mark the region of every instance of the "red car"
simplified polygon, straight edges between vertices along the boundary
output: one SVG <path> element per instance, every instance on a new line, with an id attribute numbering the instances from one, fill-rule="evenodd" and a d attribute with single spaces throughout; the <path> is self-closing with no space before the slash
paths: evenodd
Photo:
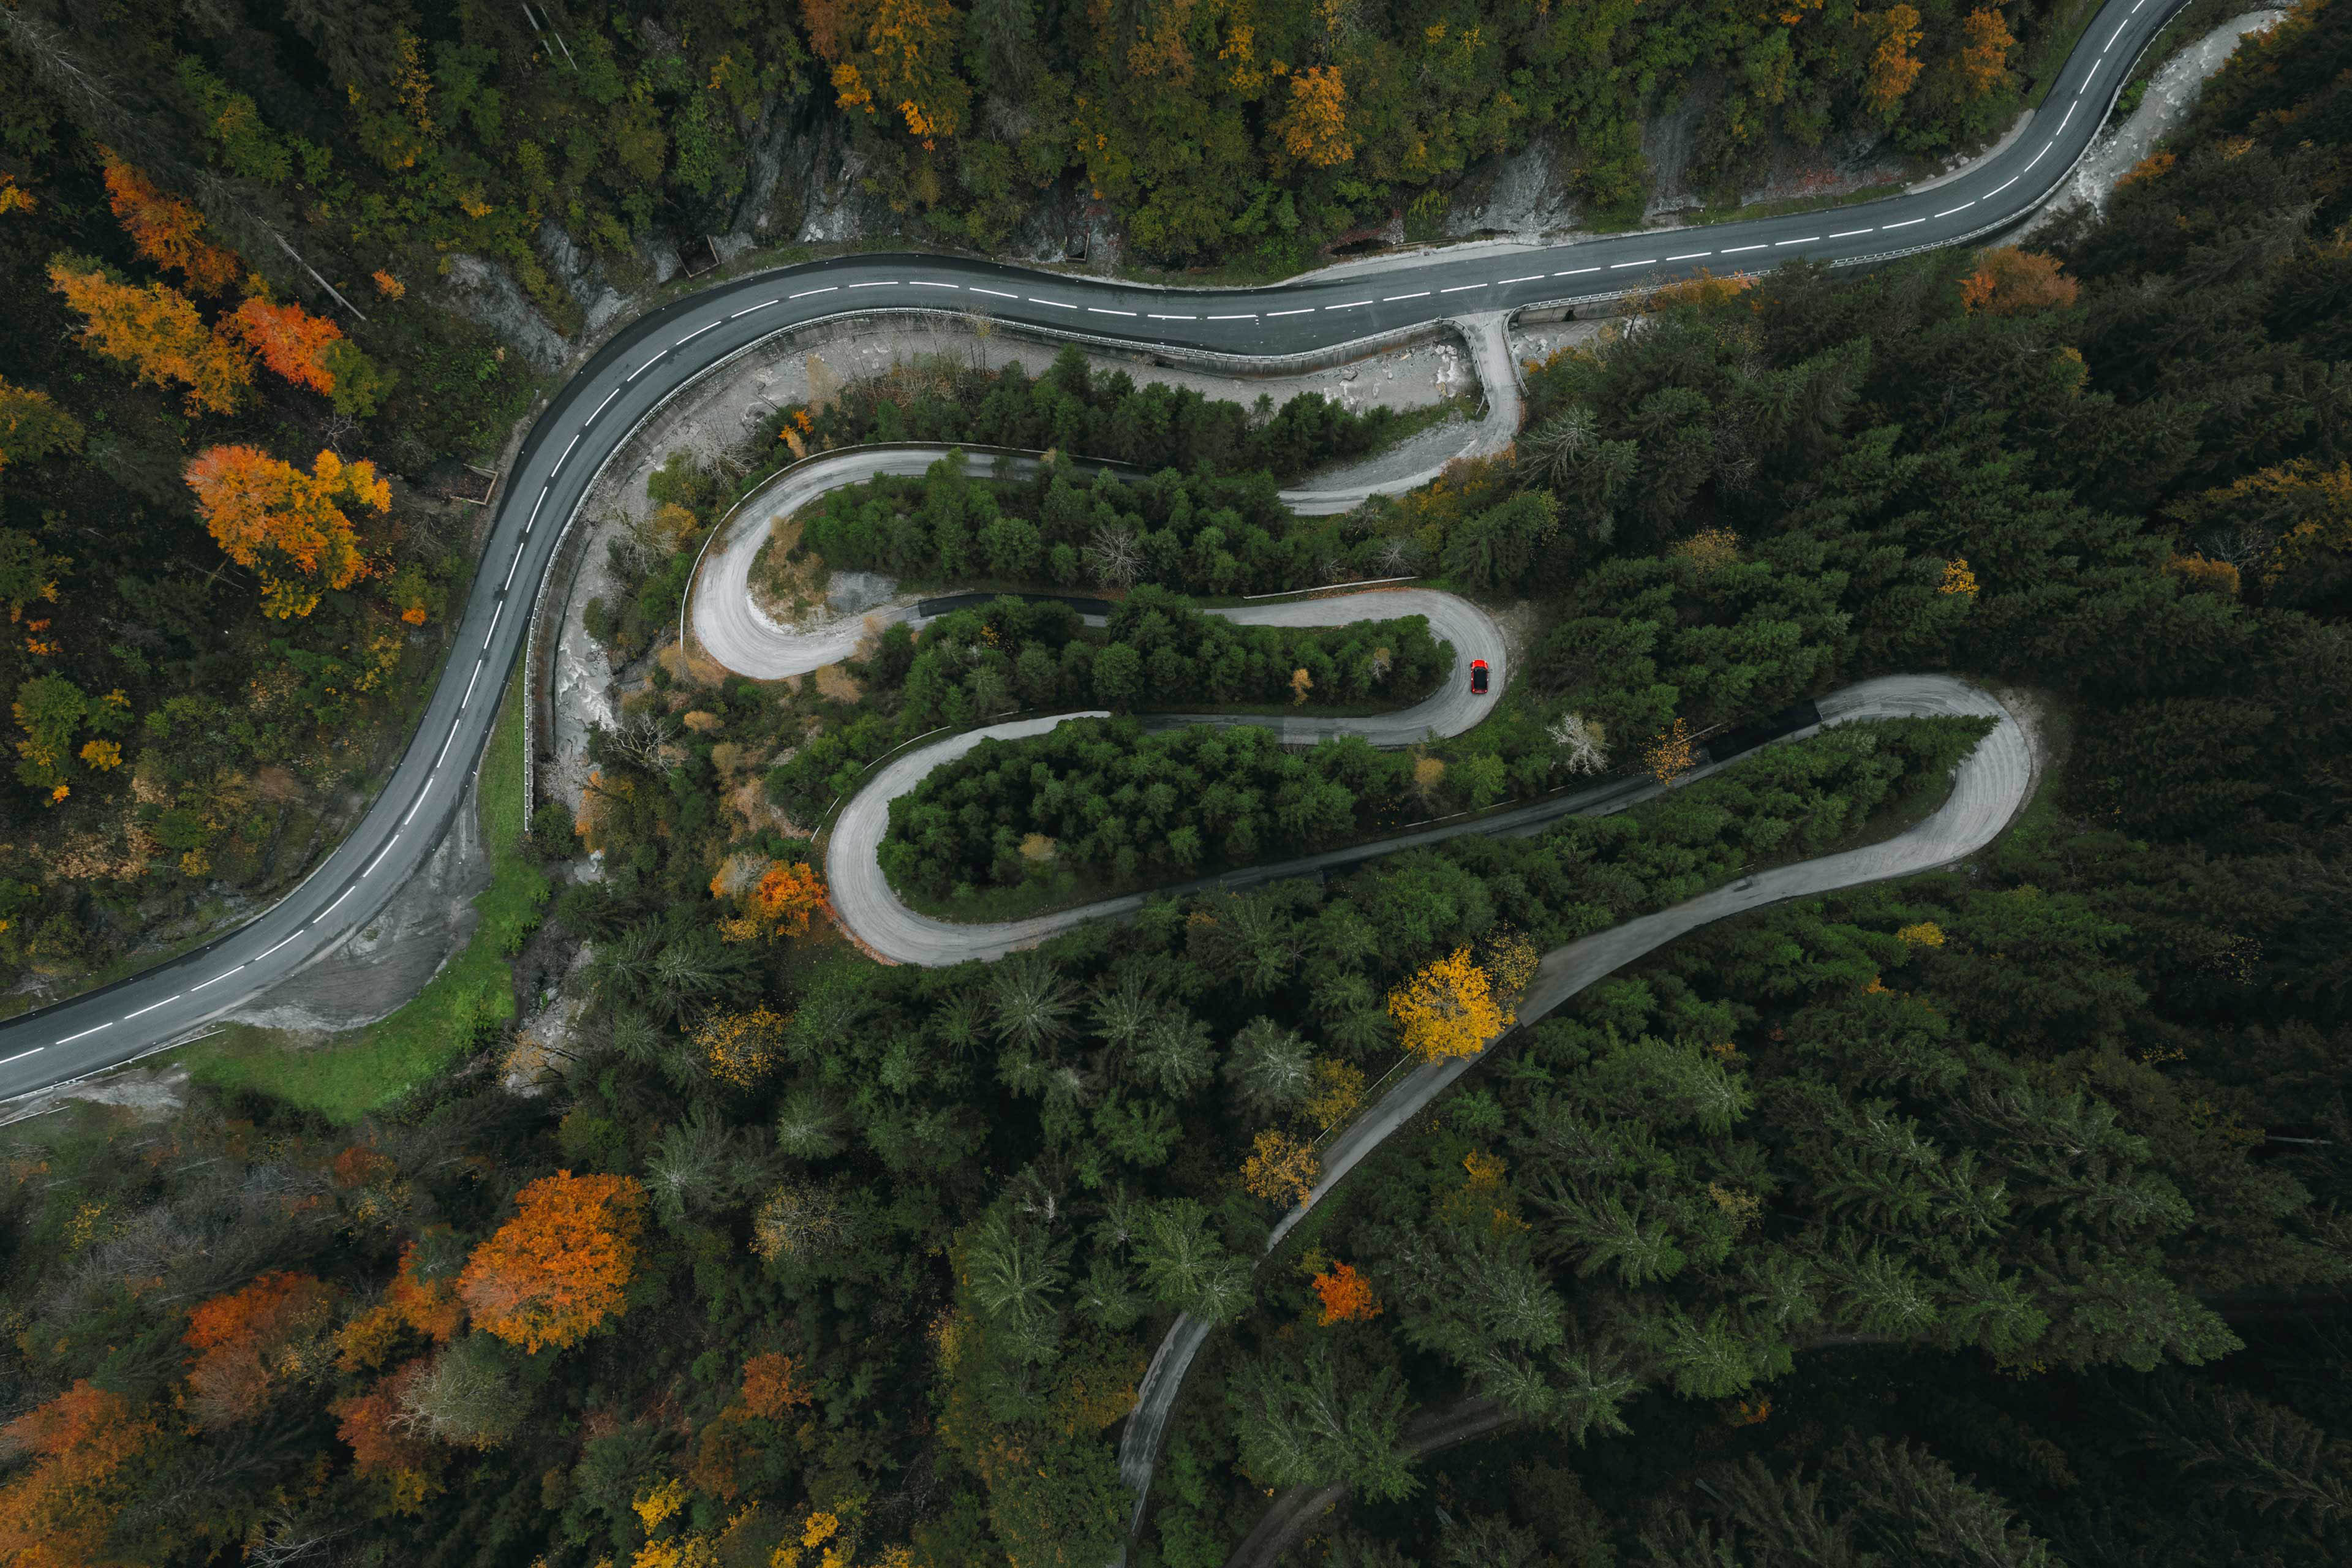
<path id="1" fill-rule="evenodd" d="M 1485 696 L 1488 689 L 1488 665 L 1484 659 L 1474 659 L 1470 667 L 1470 682 L 1473 694 Z"/>

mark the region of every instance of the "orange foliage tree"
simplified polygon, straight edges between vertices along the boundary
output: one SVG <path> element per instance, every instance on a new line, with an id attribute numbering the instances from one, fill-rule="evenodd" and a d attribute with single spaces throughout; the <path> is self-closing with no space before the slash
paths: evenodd
<path id="1" fill-rule="evenodd" d="M 208 528 L 229 557 L 262 575 L 265 613 L 280 619 L 307 616 L 320 601 L 320 586 L 341 590 L 366 574 L 358 540 L 344 503 L 387 510 L 390 489 L 367 460 L 346 464 L 331 451 L 320 451 L 310 474 L 254 447 L 235 445 L 209 447 L 190 465 L 186 477 Z"/>
<path id="2" fill-rule="evenodd" d="M 1889 120 L 1921 73 L 1922 64 L 1912 53 L 1923 36 L 1920 13 L 1911 5 L 1898 4 L 1874 15 L 1856 13 L 1854 22 L 1875 34 L 1877 40 L 1865 79 L 1864 95 L 1870 109 Z"/>
<path id="3" fill-rule="evenodd" d="M 382 1303 L 352 1317 L 336 1335 L 341 1370 L 352 1373 L 380 1364 L 405 1330 L 442 1345 L 463 1325 L 464 1309 L 455 1279 L 423 1280 L 416 1275 L 416 1243 L 404 1244 L 399 1267 Z"/>
<path id="4" fill-rule="evenodd" d="M 768 1419 L 779 1417 L 789 1408 L 813 1404 L 813 1391 L 801 1381 L 801 1370 L 795 1358 L 776 1352 L 767 1352 L 751 1357 L 746 1364 L 740 1402 L 751 1416 Z"/>
<path id="5" fill-rule="evenodd" d="M 2015 42 L 1998 9 L 1977 9 L 1962 21 L 1967 41 L 1958 58 L 1958 70 L 1970 97 L 1983 97 L 2001 86 L 2007 76 L 2008 56 Z"/>
<path id="6" fill-rule="evenodd" d="M 356 1468 L 362 1474 L 422 1473 L 431 1453 L 430 1445 L 403 1430 L 401 1397 L 410 1384 L 430 1366 L 429 1359 L 417 1357 L 375 1383 L 365 1393 L 339 1399 L 329 1405 L 329 1413 L 338 1418 L 338 1436 L 352 1449 Z"/>
<path id="7" fill-rule="evenodd" d="M 159 386 L 177 383 L 189 387 L 185 402 L 190 414 L 232 412 L 252 379 L 252 362 L 240 345 L 210 331 L 187 297 L 164 284 L 133 285 L 100 262 L 62 252 L 48 264 L 52 287 L 87 321 L 81 340 L 94 352 L 133 367 L 141 378 Z"/>
<path id="8" fill-rule="evenodd" d="M 157 1422 L 133 1408 L 121 1396 L 83 1381 L 58 1397 L 0 1428 L 7 1447 L 31 1455 L 34 1461 L 0 1489 L 0 1560 L 16 1568 L 82 1568 L 108 1561 L 106 1541 L 114 1518 L 136 1492 L 148 1466 L 142 1464 L 161 1431 Z"/>
<path id="9" fill-rule="evenodd" d="M 248 298 L 222 323 L 253 350 L 266 367 L 284 379 L 326 395 L 335 391 L 335 377 L 326 362 L 327 352 L 344 336 L 336 323 L 308 312 L 298 304 L 274 304 L 257 296 Z"/>
<path id="10" fill-rule="evenodd" d="M 1475 1056 L 1513 1022 L 1514 1014 L 1494 999 L 1490 975 L 1472 960 L 1468 949 L 1460 949 L 1426 965 L 1388 996 L 1388 1011 L 1402 1025 L 1404 1047 L 1424 1060 Z"/>
<path id="11" fill-rule="evenodd" d="M 1313 167 L 1327 168 L 1352 160 L 1356 143 L 1347 126 L 1345 86 L 1339 68 L 1318 66 L 1297 73 L 1292 79 L 1288 106 L 1274 126 L 1286 153 Z"/>
<path id="12" fill-rule="evenodd" d="M 1980 252 L 1977 269 L 1961 283 L 1961 300 L 1964 310 L 2007 316 L 2068 308 L 2074 304 L 2079 291 L 2077 283 L 2062 273 L 2060 262 L 2053 256 L 2001 246 Z"/>
<path id="13" fill-rule="evenodd" d="M 577 1342 L 600 1322 L 625 1310 L 624 1290 L 634 1272 L 645 1195 L 635 1178 L 609 1175 L 574 1176 L 565 1170 L 530 1184 L 517 1195 L 518 1214 L 472 1254 L 459 1279 L 458 1291 L 478 1328 L 535 1353 L 543 1347 L 565 1347 Z"/>
<path id="14" fill-rule="evenodd" d="M 204 1425 L 217 1426 L 249 1418 L 265 1405 L 274 1378 L 308 1371 L 302 1344 L 321 1335 L 339 1291 L 332 1286 L 309 1275 L 275 1271 L 264 1274 L 242 1289 L 200 1304 L 192 1313 L 184 1342 L 200 1353 L 187 1373 L 193 1405 Z"/>
<path id="15" fill-rule="evenodd" d="M 1643 753 L 1643 767 L 1659 784 L 1666 784 L 1696 764 L 1697 745 L 1685 720 L 1677 717 L 1667 730 L 1655 736 Z"/>
<path id="16" fill-rule="evenodd" d="M 218 294 L 236 280 L 244 268 L 236 252 L 215 245 L 202 237 L 207 221 L 192 204 L 160 191 L 142 172 L 121 161 L 110 149 L 101 148 L 105 183 L 114 215 L 131 238 L 139 254 L 154 263 L 179 270 L 192 288 L 207 294 Z"/>
<path id="17" fill-rule="evenodd" d="M 722 938 L 731 943 L 781 936 L 796 938 L 805 935 L 812 916 L 828 907 L 829 890 L 814 864 L 771 864 L 754 885 L 741 893 L 741 916 L 719 922 Z M 728 877 L 724 869 L 710 884 L 714 896 L 726 896 Z"/>
<path id="18" fill-rule="evenodd" d="M 1342 1261 L 1309 1280 L 1321 1304 L 1320 1322 L 1326 1326 L 1343 1321 L 1367 1321 L 1381 1314 L 1382 1308 L 1369 1280 L 1350 1265 Z"/>

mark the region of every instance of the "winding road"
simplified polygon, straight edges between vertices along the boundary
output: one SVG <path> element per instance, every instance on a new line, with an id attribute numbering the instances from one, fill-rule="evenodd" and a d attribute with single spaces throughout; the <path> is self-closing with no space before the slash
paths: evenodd
<path id="1" fill-rule="evenodd" d="M 1545 953 L 1516 1005 L 1519 1026 L 1534 1023 L 1594 983 L 1701 925 L 1788 900 L 1812 896 L 1946 866 L 1991 843 L 2029 797 L 2035 775 L 2032 747 L 2013 713 L 1988 694 L 1951 676 L 1921 675 L 1883 678 L 1856 684 L 1820 700 L 1822 722 L 1769 743 L 1786 743 L 1835 724 L 1901 717 L 1986 716 L 1997 724 L 1954 772 L 1950 794 L 1927 819 L 1877 844 L 1759 872 L 1666 909 L 1633 919 Z M 1305 1204 L 1284 1215 L 1267 1237 L 1268 1254 L 1371 1151 L 1400 1129 L 1484 1058 L 1513 1037 L 1508 1031 L 1476 1056 L 1416 1066 L 1323 1151 L 1322 1173 Z M 1185 1373 L 1213 1325 L 1184 1314 L 1171 1329 L 1149 1365 L 1119 1445 L 1121 1475 L 1136 1496 L 1134 1520 L 1139 1523 L 1157 1457 Z M 1661 788 L 1644 778 L 1633 791 L 1618 786 L 1522 809 L 1513 821 L 1478 820 L 1475 831 L 1528 835 L 1563 815 L 1611 813 L 1656 795 Z M 1706 776 L 1735 761 L 1693 770 L 1675 788 Z"/>
<path id="2" fill-rule="evenodd" d="M 551 401 L 504 476 L 481 566 L 453 630 L 451 651 L 408 750 L 356 828 L 296 889 L 241 928 L 153 969 L 0 1025 L 0 1100 L 83 1077 L 176 1039 L 268 989 L 367 924 L 425 858 L 446 826 L 486 742 L 505 679 L 522 652 L 530 605 L 561 537 L 600 468 L 655 409 L 697 378 L 777 332 L 824 319 L 904 310 L 980 312 L 1024 328 L 1135 349 L 1267 361 L 1376 342 L 1445 319 L 1607 298 L 1709 270 L 1759 269 L 1790 258 L 1852 265 L 1964 242 L 2004 227 L 2040 205 L 2086 149 L 2137 55 L 2186 0 L 2109 0 L 2063 68 L 2042 110 L 2009 145 L 1934 188 L 1860 205 L 1690 229 L 1639 233 L 1505 254 L 1432 255 L 1369 275 L 1312 277 L 1267 289 L 1171 289 L 1071 277 L 950 256 L 857 255 L 744 277 L 675 302 L 635 321 L 588 362 Z"/>

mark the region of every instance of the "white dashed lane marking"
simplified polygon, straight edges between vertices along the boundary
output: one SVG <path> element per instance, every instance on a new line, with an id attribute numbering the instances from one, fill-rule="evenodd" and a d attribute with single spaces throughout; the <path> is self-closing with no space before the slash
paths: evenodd
<path id="1" fill-rule="evenodd" d="M 55 1044 L 61 1046 L 97 1033 L 112 1026 L 112 1022 L 106 1023 L 58 1040 Z"/>
<path id="2" fill-rule="evenodd" d="M 1500 280 L 1496 286 L 1507 287 L 1517 284 L 1541 280 L 1543 275 L 1537 274 Z"/>
<path id="3" fill-rule="evenodd" d="M 1924 218 L 1916 218 L 1897 223 L 1894 223 L 1883 226 L 1885 230 L 1893 230 L 1923 223 L 1927 220 Z"/>
<path id="4" fill-rule="evenodd" d="M 1366 306 L 1372 302 L 1370 299 L 1323 307 L 1325 311 L 1337 311 Z"/>
<path id="5" fill-rule="evenodd" d="M 1137 313 L 1133 311 L 1097 307 L 1086 307 L 1088 312 L 1119 317 L 1133 318 Z"/>
<path id="6" fill-rule="evenodd" d="M 621 389 L 617 387 L 610 392 L 589 417 L 587 423 L 592 424 L 599 417 L 614 399 L 618 396 Z"/>
<path id="7" fill-rule="evenodd" d="M 1256 320 L 1255 313 L 1212 315 L 1206 318 L 1211 321 L 1235 321 Z"/>
<path id="8" fill-rule="evenodd" d="M 793 300 L 830 292 L 836 291 L 838 286 L 828 286 L 821 288 L 799 292 L 789 295 L 788 299 Z"/>
<path id="9" fill-rule="evenodd" d="M 1291 310 L 1266 312 L 1268 319 L 1309 313 L 1313 313 L 1312 308 L 1302 308 Z"/>
<path id="10" fill-rule="evenodd" d="M 0 1066 L 5 1066 L 47 1050 L 47 1047 L 36 1047 L 5 1058 L 0 1058 Z"/>
<path id="11" fill-rule="evenodd" d="M 889 287 L 898 286 L 898 280 L 874 280 L 851 284 L 846 287 L 853 289 L 876 287 Z"/>
<path id="12" fill-rule="evenodd" d="M 1934 217 L 1938 219 L 1954 215 L 1976 204 L 1973 200 L 1961 204 L 1954 208 L 1946 210 L 1934 214 Z"/>
<path id="13" fill-rule="evenodd" d="M 1019 298 L 1016 294 L 975 286 L 971 287 L 971 291 L 997 298 L 1011 300 Z"/>
<path id="14" fill-rule="evenodd" d="M 1029 302 L 1046 305 L 1066 310 L 1074 310 L 1077 309 L 1076 305 L 1061 301 L 1040 299 L 1035 297 L 1029 297 Z"/>
<path id="15" fill-rule="evenodd" d="M 1194 315 L 1188 315 L 1151 313 L 1149 319 L 1167 321 L 1192 321 L 1200 319 Z"/>
<path id="16" fill-rule="evenodd" d="M 1656 258 L 1643 258 L 1622 263 L 1612 264 L 1609 269 L 1622 269 L 1655 264 Z"/>
<path id="17" fill-rule="evenodd" d="M 1785 247 L 1789 246 L 1814 243 L 1818 243 L 1822 237 L 1804 237 L 1779 242 L 1774 242 L 1775 247 Z"/>
<path id="18" fill-rule="evenodd" d="M 1557 272 L 1552 274 L 1554 278 L 1579 276 L 1597 272 L 1602 269 L 1599 265 Z"/>
<path id="19" fill-rule="evenodd" d="M 1697 252 L 1671 256 L 1665 258 L 1669 262 L 1675 262 L 1707 258 L 1713 252 Z"/>
<path id="20" fill-rule="evenodd" d="M 1472 284 L 1445 288 L 1440 290 L 1441 293 L 1449 294 L 1486 287 L 1484 283 Z"/>
<path id="21" fill-rule="evenodd" d="M 180 999 L 182 994 L 175 994 L 171 996 L 125 1015 L 122 1021 L 130 1021 Z"/>
<path id="22" fill-rule="evenodd" d="M 551 482 L 556 474 L 559 474 L 563 465 L 581 438 L 579 434 L 575 433 L 570 443 L 568 443 L 563 454 L 558 460 L 551 471 L 550 479 Z"/>
<path id="23" fill-rule="evenodd" d="M 1382 302 L 1395 302 L 1402 300 L 1429 297 L 1430 291 L 1424 290 L 1414 293 L 1391 297 L 1384 297 Z"/>
<path id="24" fill-rule="evenodd" d="M 1736 247 L 1727 247 L 1723 252 L 1726 256 L 1769 248 L 1769 243 L 1758 243 Z"/>
<path id="25" fill-rule="evenodd" d="M 959 289 L 959 286 L 948 282 L 918 279 L 913 281 L 912 286 L 920 287 L 928 287 L 955 290 Z"/>
<path id="26" fill-rule="evenodd" d="M 679 347 L 716 327 L 721 322 L 712 321 L 676 341 L 672 346 L 674 348 Z"/>
<path id="27" fill-rule="evenodd" d="M 1849 231 L 1842 231 L 1829 235 L 1827 238 L 1833 240 L 1861 236 L 1874 232 L 1873 228 L 1864 228 Z"/>

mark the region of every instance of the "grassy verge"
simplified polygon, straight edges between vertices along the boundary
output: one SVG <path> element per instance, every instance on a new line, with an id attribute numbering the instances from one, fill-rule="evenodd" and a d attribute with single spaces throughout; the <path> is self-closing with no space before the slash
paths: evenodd
<path id="1" fill-rule="evenodd" d="M 523 857 L 521 671 L 511 679 L 479 773 L 478 795 L 484 841 L 492 867 L 492 884 L 473 901 L 480 918 L 471 940 L 412 1001 L 379 1022 L 304 1047 L 286 1032 L 237 1025 L 174 1054 L 198 1081 L 223 1090 L 247 1089 L 270 1095 L 348 1124 L 443 1069 L 475 1041 L 479 1032 L 510 1019 L 514 1010 L 509 959 L 536 925 L 551 887 L 543 872 Z"/>

